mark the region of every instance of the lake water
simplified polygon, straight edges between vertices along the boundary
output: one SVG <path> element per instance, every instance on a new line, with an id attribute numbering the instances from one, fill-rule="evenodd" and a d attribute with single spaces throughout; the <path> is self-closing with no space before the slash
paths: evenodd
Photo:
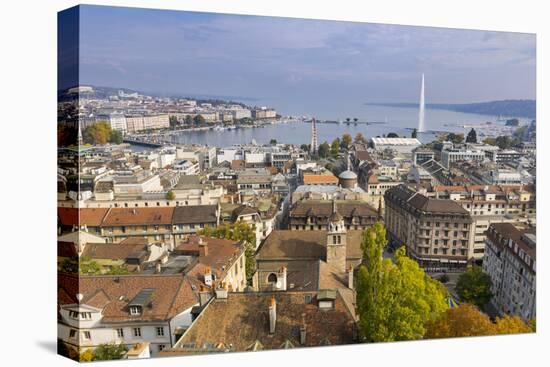
<path id="1" fill-rule="evenodd" d="M 275 124 L 257 128 L 244 128 L 220 131 L 211 130 L 203 131 L 183 131 L 173 137 L 174 143 L 183 144 L 197 144 L 221 147 L 225 147 L 237 144 L 246 144 L 255 141 L 259 144 L 268 144 L 271 139 L 276 139 L 278 143 L 301 144 L 309 144 L 311 137 L 311 123 L 297 122 L 291 123 Z M 319 144 L 325 141 L 330 142 L 337 137 L 341 137 L 344 133 L 348 133 L 353 137 L 360 132 L 367 138 L 386 135 L 392 131 L 400 136 L 410 137 L 412 128 L 416 128 L 418 124 L 418 108 L 403 108 L 365 105 L 361 109 L 361 113 L 351 116 L 362 121 L 383 121 L 388 123 L 371 125 L 361 124 L 340 124 L 318 123 L 318 140 Z M 471 127 L 484 124 L 489 121 L 493 122 L 495 128 L 500 128 L 504 125 L 503 121 L 497 122 L 497 118 L 493 116 L 471 114 L 442 110 L 427 109 L 425 114 L 426 128 L 433 131 L 447 131 L 467 134 Z M 435 133 L 418 133 L 418 139 L 424 143 L 434 141 Z M 478 136 L 483 135 L 482 130 L 489 131 L 493 128 L 476 129 Z M 521 124 L 528 123 L 528 119 L 520 119 Z M 469 125 L 466 129 L 463 125 Z"/>

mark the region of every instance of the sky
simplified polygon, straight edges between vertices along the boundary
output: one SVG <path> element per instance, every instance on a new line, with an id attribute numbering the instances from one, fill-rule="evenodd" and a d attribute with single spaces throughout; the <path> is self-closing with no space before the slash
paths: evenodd
<path id="1" fill-rule="evenodd" d="M 145 92 L 195 96 L 199 95 L 232 97 L 253 104 L 271 104 L 282 109 L 294 110 L 300 106 L 309 112 L 319 106 L 372 102 L 418 102 L 421 74 L 426 74 L 426 103 L 463 103 L 507 99 L 535 99 L 535 73 L 536 37 L 532 34 L 361 23 L 158 10 L 115 7 L 81 6 L 80 11 L 80 84 L 129 88 Z"/>

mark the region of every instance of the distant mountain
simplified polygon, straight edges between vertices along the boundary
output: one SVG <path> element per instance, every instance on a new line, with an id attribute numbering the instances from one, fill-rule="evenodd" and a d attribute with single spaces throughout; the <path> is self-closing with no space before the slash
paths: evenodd
<path id="1" fill-rule="evenodd" d="M 496 116 L 517 117 L 536 119 L 536 100 L 502 100 L 500 101 L 493 101 L 476 103 L 458 104 L 426 104 L 426 108 L 448 110 L 459 112 Z M 418 103 L 366 103 L 366 105 L 372 105 L 396 107 L 414 108 L 418 108 Z"/>

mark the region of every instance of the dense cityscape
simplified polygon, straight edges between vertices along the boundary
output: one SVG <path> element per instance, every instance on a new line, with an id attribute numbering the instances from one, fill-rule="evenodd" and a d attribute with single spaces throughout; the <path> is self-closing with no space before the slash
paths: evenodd
<path id="1" fill-rule="evenodd" d="M 345 128 L 362 122 L 353 117 L 336 121 L 320 121 L 308 116 L 283 116 L 270 106 L 254 106 L 227 100 L 166 97 L 115 89 L 101 90 L 93 86 L 79 86 L 61 92 L 58 107 L 58 349 L 61 354 L 80 361 L 143 358 L 468 336 L 535 332 L 536 310 L 536 121 L 523 122 L 512 116 L 493 128 L 468 127 L 464 133 L 438 130 L 429 135 L 424 123 L 424 83 L 418 120 L 406 137 L 393 132 L 369 137 L 368 127 L 353 136 Z M 219 146 L 180 143 L 179 137 L 194 131 L 228 131 L 291 123 L 308 125 L 309 134 L 300 145 L 274 139 L 265 144 L 252 141 L 237 145 Z M 320 124 L 329 122 L 342 126 L 343 133 L 330 141 L 319 141 Z M 430 142 L 420 136 L 434 136 Z"/>

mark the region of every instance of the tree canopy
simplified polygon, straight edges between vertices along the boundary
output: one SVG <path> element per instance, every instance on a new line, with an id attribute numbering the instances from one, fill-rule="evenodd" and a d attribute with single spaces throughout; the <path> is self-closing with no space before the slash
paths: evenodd
<path id="1" fill-rule="evenodd" d="M 464 134 L 460 133 L 456 134 L 454 133 L 450 133 L 446 135 L 446 140 L 450 141 L 455 144 L 459 144 L 463 142 L 464 140 Z"/>
<path id="2" fill-rule="evenodd" d="M 492 284 L 490 276 L 482 271 L 481 266 L 473 265 L 466 270 L 466 272 L 460 275 L 455 288 L 461 300 L 465 302 L 471 303 L 481 308 L 490 301 L 492 296 L 491 289 Z"/>
<path id="3" fill-rule="evenodd" d="M 497 317 L 494 324 L 487 315 L 483 313 L 475 306 L 471 304 L 465 303 L 453 308 L 448 309 L 439 319 L 427 323 L 425 338 L 442 338 L 472 336 L 482 336 L 502 334 L 510 334 L 534 332 L 534 329 L 520 318 L 516 316 L 506 316 L 501 318 Z"/>
<path id="4" fill-rule="evenodd" d="M 418 133 L 416 128 L 414 128 L 411 134 L 411 138 L 417 138 Z"/>
<path id="5" fill-rule="evenodd" d="M 128 350 L 126 346 L 122 343 L 118 344 L 100 344 L 93 352 L 93 361 L 117 360 L 121 359 Z"/>
<path id="6" fill-rule="evenodd" d="M 347 133 L 344 133 L 342 137 L 342 144 L 343 148 L 348 149 L 351 147 L 353 140 L 351 135 Z"/>
<path id="7" fill-rule="evenodd" d="M 334 139 L 330 147 L 330 153 L 333 157 L 337 157 L 339 153 L 340 149 L 340 140 L 338 139 Z"/>
<path id="8" fill-rule="evenodd" d="M 84 130 L 82 134 L 84 143 L 98 145 L 103 145 L 109 142 L 111 143 L 118 144 L 122 143 L 123 138 L 121 132 L 116 130 L 111 129 L 111 127 L 109 123 L 105 121 L 99 121 L 89 126 Z"/>
<path id="9" fill-rule="evenodd" d="M 319 145 L 318 150 L 318 154 L 320 158 L 324 158 L 328 157 L 331 148 L 329 144 L 326 141 Z"/>
<path id="10" fill-rule="evenodd" d="M 425 332 L 425 324 L 429 321 L 436 319 L 448 307 L 445 301 L 447 293 L 443 285 L 425 274 L 415 261 L 407 257 L 403 247 L 395 252 L 396 261 L 382 258 L 383 249 L 387 242 L 384 226 L 379 222 L 364 231 L 361 247 L 363 252 L 363 263 L 359 268 L 357 276 L 357 306 L 359 318 L 359 327 L 360 337 L 367 342 L 374 342 L 408 340 L 413 340 L 422 338 Z"/>
<path id="11" fill-rule="evenodd" d="M 361 143 L 365 144 L 367 142 L 363 134 L 359 132 L 359 133 L 356 134 L 354 141 L 356 143 Z"/>

